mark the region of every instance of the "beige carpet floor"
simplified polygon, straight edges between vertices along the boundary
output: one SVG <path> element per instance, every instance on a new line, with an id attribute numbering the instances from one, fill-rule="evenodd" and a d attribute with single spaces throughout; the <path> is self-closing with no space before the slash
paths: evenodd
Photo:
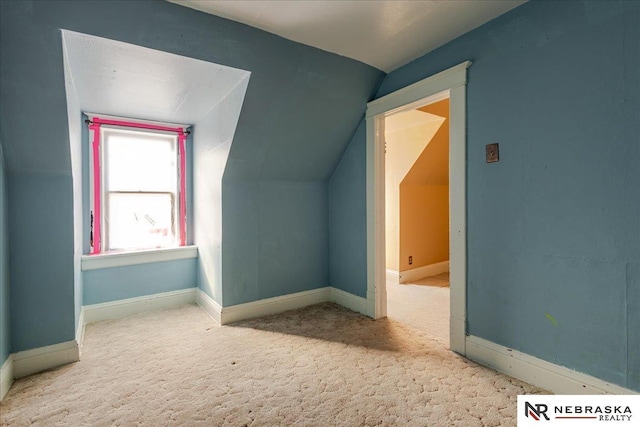
<path id="1" fill-rule="evenodd" d="M 396 320 L 413 329 L 439 342 L 449 349 L 450 290 L 449 285 L 449 272 L 434 276 L 425 278 L 406 284 L 387 282 L 387 314 L 390 319 Z"/>
<path id="2" fill-rule="evenodd" d="M 516 395 L 542 391 L 455 355 L 422 333 L 391 319 L 374 321 L 331 303 L 325 303 L 302 309 L 222 327 L 218 326 L 197 306 L 191 305 L 87 325 L 81 362 L 16 381 L 0 406 L 0 426 L 40 425 L 45 426 L 191 426 L 487 426 L 515 426 Z"/>

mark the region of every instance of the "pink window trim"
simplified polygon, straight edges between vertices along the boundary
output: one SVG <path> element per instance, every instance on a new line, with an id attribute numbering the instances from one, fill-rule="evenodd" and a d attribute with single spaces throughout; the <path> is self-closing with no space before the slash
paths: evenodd
<path id="1" fill-rule="evenodd" d="M 100 156 L 100 124 L 94 124 L 89 125 L 89 129 L 94 131 L 93 148 L 93 180 L 94 202 L 93 235 L 93 240 L 91 250 L 91 254 L 97 254 L 101 252 L 101 179 Z"/>
<path id="2" fill-rule="evenodd" d="M 94 209 L 94 222 L 93 245 L 91 250 L 91 254 L 97 254 L 101 252 L 101 182 L 100 155 L 100 125 L 106 125 L 123 126 L 144 129 L 174 132 L 178 133 L 179 165 L 179 234 L 180 246 L 186 246 L 186 146 L 186 139 L 185 130 L 180 127 L 173 127 L 134 122 L 106 119 L 102 119 L 98 117 L 94 117 L 88 129 L 94 130 L 93 151 Z"/>
<path id="3" fill-rule="evenodd" d="M 179 216 L 180 240 L 180 246 L 186 246 L 186 172 L 186 149 L 185 145 L 186 137 L 183 132 L 178 135 L 179 151 L 179 158 L 180 164 L 179 168 L 180 178 Z"/>
<path id="4" fill-rule="evenodd" d="M 131 122 L 118 120 L 106 119 L 102 119 L 98 117 L 93 117 L 93 123 L 108 125 L 122 126 L 153 130 L 168 131 L 173 132 L 180 133 L 184 134 L 184 129 L 180 127 L 174 127 L 155 125 L 145 123 Z"/>

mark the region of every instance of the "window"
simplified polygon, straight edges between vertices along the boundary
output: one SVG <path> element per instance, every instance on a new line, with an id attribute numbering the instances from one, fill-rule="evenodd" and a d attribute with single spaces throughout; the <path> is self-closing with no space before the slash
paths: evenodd
<path id="1" fill-rule="evenodd" d="M 174 127 L 134 121 L 106 119 L 94 116 L 88 122 L 91 133 L 91 222 L 90 241 L 92 254 L 107 252 L 176 247 L 186 245 L 185 141 L 187 133 L 183 127 Z"/>

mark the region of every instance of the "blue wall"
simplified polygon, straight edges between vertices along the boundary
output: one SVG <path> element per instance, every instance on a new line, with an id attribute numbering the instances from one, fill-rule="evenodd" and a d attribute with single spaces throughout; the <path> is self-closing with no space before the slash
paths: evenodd
<path id="1" fill-rule="evenodd" d="M 329 183 L 330 255 L 330 282 L 332 286 L 347 292 L 366 298 L 367 283 L 366 198 L 366 122 L 362 120 Z"/>
<path id="2" fill-rule="evenodd" d="M 582 372 L 640 391 L 640 117 L 640 32 L 640 2 L 544 2 L 532 1 L 510 12 L 389 74 L 378 92 L 379 97 L 470 59 L 467 114 L 468 333 Z M 346 176 L 339 166 L 331 184 L 337 194 L 360 186 L 365 172 L 356 177 Z M 350 201 L 336 200 L 343 211 L 354 215 L 362 210 L 365 192 Z M 484 162 L 485 144 L 500 142 L 500 163 L 488 164 Z M 332 265 L 333 282 L 339 283 L 347 278 L 345 265 Z M 361 150 L 363 135 L 352 140 L 350 150 Z M 332 250 L 349 244 L 344 237 L 332 243 Z M 360 239 L 364 239 L 364 216 L 358 228 Z M 344 165 L 364 162 L 345 156 Z M 357 285 L 361 295 L 367 288 L 363 278 Z M 361 276 L 367 264 L 352 266 Z M 331 228 L 340 226 L 338 219 L 332 221 Z"/>
<path id="3" fill-rule="evenodd" d="M 72 177 L 65 174 L 32 174 L 12 173 L 8 175 L 9 207 L 10 275 L 11 279 L 10 300 L 12 352 L 73 340 L 75 336 L 74 266 L 72 191 Z"/>
<path id="4" fill-rule="evenodd" d="M 84 305 L 88 305 L 108 302 L 154 294 L 192 288 L 196 287 L 196 259 L 185 259 L 173 261 L 160 262 L 83 271 L 84 287 L 83 299 Z"/>
<path id="5" fill-rule="evenodd" d="M 223 211 L 224 215 L 223 238 L 223 306 L 232 305 L 322 287 L 329 286 L 329 253 L 327 187 L 325 182 L 245 181 L 226 183 L 227 191 L 223 191 Z"/>
<path id="6" fill-rule="evenodd" d="M 18 351 L 74 338 L 74 300 L 79 302 L 81 289 L 74 289 L 74 215 L 72 173 L 60 28 L 121 41 L 251 71 L 251 78 L 226 168 L 222 186 L 224 228 L 243 231 L 258 230 L 249 246 L 243 237 L 224 231 L 223 289 L 230 292 L 225 305 L 328 285 L 329 265 L 327 182 L 384 74 L 376 69 L 349 59 L 296 43 L 257 29 L 163 1 L 126 2 L 24 1 L 0 3 L 0 139 L 4 142 L 9 181 L 11 234 L 16 243 L 11 250 L 11 303 L 13 350 Z M 290 229 L 282 224 L 281 214 L 296 220 Z M 242 204 L 245 194 L 257 203 L 248 207 Z M 237 210 L 247 207 L 259 209 L 249 213 Z M 320 212 L 309 212 L 309 203 Z"/>
<path id="7" fill-rule="evenodd" d="M 0 142 L 0 366 L 5 361 L 11 352 L 10 329 L 10 307 L 9 270 L 8 231 L 8 222 L 7 218 L 8 198 L 6 181 L 6 177 L 2 144 Z"/>

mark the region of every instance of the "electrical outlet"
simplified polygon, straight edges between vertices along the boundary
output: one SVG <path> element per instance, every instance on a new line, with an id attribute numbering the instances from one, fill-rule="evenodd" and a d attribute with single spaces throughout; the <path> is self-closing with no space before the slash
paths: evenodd
<path id="1" fill-rule="evenodd" d="M 408 261 L 409 265 L 412 265 L 412 256 L 409 256 Z"/>

